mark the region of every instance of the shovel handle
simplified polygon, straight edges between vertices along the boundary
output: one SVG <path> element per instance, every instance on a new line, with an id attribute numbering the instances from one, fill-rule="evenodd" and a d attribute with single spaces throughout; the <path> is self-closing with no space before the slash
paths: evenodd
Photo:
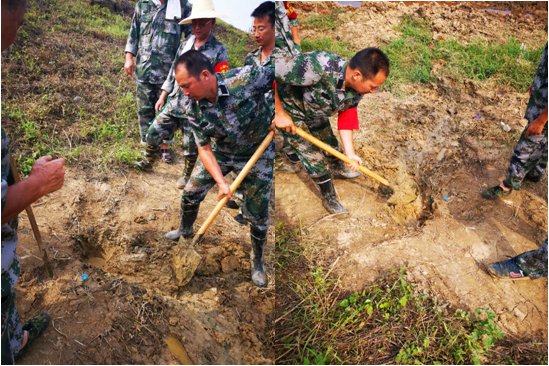
<path id="1" fill-rule="evenodd" d="M 310 142 L 321 149 L 327 152 L 341 160 L 349 164 L 356 164 L 356 162 L 337 150 L 308 133 L 302 129 L 296 126 L 296 130 L 295 132 L 297 135 Z M 389 187 L 389 182 L 385 179 L 379 175 L 360 165 L 358 167 L 361 172 L 366 175 Z"/>
<path id="2" fill-rule="evenodd" d="M 274 135 L 274 131 L 270 131 L 263 141 L 237 176 L 230 186 L 230 194 L 233 195 L 253 166 L 261 156 L 273 139 Z M 220 199 L 193 239 L 192 243 L 193 245 L 199 242 L 208 228 L 215 219 L 221 210 L 229 200 L 228 195 Z"/>
<path id="3" fill-rule="evenodd" d="M 53 276 L 53 271 L 46 251 L 42 249 L 42 244 L 43 244 L 41 235 L 31 206 L 29 204 L 25 209 L 35 238 L 40 252 L 42 254 L 42 258 L 44 262 L 44 265 L 49 276 L 51 279 Z M 18 171 L 16 164 L 12 156 L 10 156 L 10 163 L 11 171 L 13 175 L 15 182 L 22 181 Z"/>

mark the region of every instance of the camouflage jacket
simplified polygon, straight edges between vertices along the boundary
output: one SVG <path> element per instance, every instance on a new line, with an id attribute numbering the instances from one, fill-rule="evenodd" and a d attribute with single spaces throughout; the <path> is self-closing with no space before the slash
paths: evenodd
<path id="1" fill-rule="evenodd" d="M 282 49 L 286 49 L 289 52 L 294 55 L 302 51 L 301 50 L 300 46 L 295 44 L 293 40 L 290 28 L 292 26 L 288 17 L 286 9 L 284 5 L 283 1 L 275 1 L 275 42 L 276 46 Z"/>
<path id="2" fill-rule="evenodd" d="M 325 118 L 337 112 L 341 112 L 358 105 L 363 95 L 350 88 L 345 90 L 344 84 L 347 62 L 337 55 L 321 51 L 308 52 L 293 56 L 288 55 L 276 57 L 275 64 L 277 86 L 280 98 L 286 111 L 295 117 L 306 119 L 321 117 Z"/>
<path id="3" fill-rule="evenodd" d="M 228 62 L 228 53 L 226 47 L 221 42 L 220 43 L 212 33 L 204 44 L 196 50 L 205 55 L 214 67 L 221 62 Z M 177 51 L 176 57 L 174 59 L 167 77 L 162 86 L 162 90 L 166 91 L 172 95 L 176 94 L 179 88 L 175 80 L 175 64 L 178 57 L 188 50 L 194 47 L 194 36 L 190 36 L 186 41 L 181 43 Z M 187 43 L 192 42 L 192 45 Z"/>
<path id="4" fill-rule="evenodd" d="M 205 146 L 211 144 L 213 151 L 237 157 L 248 157 L 252 155 L 267 134 L 271 123 L 272 114 L 265 100 L 265 93 L 272 89 L 274 74 L 272 67 L 245 66 L 233 69 L 225 73 L 217 73 L 218 93 L 217 101 L 212 103 L 205 99 L 197 102 L 190 99 L 184 104 L 184 111 L 188 118 L 198 146 Z"/>
<path id="5" fill-rule="evenodd" d="M 136 4 L 135 10 L 126 46 L 125 51 L 131 53 L 136 56 L 136 63 L 135 74 L 137 82 L 145 82 L 155 84 L 162 84 L 167 77 L 178 48 L 182 34 L 186 35 L 190 34 L 190 26 L 177 24 L 182 19 L 170 20 L 165 20 L 166 12 L 167 0 L 162 4 L 158 6 L 154 0 L 138 0 Z M 191 11 L 191 6 L 187 0 L 180 0 L 183 18 L 188 17 Z"/>
<path id="6" fill-rule="evenodd" d="M 2 272 L 8 272 L 16 255 L 17 234 L 18 220 L 16 216 L 6 223 L 2 224 L 1 233 L 1 248 Z M 3 128 L 1 131 L 1 195 L 2 213 L 4 209 L 6 202 L 8 186 L 13 184 L 14 180 L 11 173 L 10 162 L 9 140 Z"/>
<path id="7" fill-rule="evenodd" d="M 548 99 L 548 73 L 547 50 L 547 42 L 544 51 L 542 55 L 541 60 L 532 84 L 531 94 L 526 111 L 525 117 L 529 123 L 538 118 L 543 111 L 547 107 Z M 544 129 L 547 130 L 547 124 Z"/>

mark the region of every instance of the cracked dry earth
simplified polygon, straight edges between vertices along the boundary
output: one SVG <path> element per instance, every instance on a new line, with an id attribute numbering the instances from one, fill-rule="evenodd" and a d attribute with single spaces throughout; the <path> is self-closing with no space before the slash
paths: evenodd
<path id="1" fill-rule="evenodd" d="M 497 315 L 498 324 L 505 330 L 518 335 L 534 335 L 547 342 L 547 279 L 516 281 L 496 280 L 484 272 L 486 264 L 536 248 L 547 236 L 547 176 L 538 184 L 525 183 L 522 190 L 496 202 L 484 201 L 479 194 L 481 190 L 495 184 L 504 174 L 515 143 L 524 126 L 523 115 L 529 94 L 489 82 L 463 82 L 446 77 L 440 65 L 433 67 L 434 82 L 404 89 L 403 96 L 380 92 L 366 96 L 359 106 L 361 129 L 356 137 L 358 152 L 368 168 L 384 176 L 396 190 L 395 195 L 387 199 L 378 194 L 376 182 L 366 177 L 349 180 L 336 180 L 335 185 L 342 203 L 351 213 L 346 219 L 330 216 L 323 208 L 316 190 L 304 172 L 296 174 L 277 172 L 276 187 L 277 219 L 302 229 L 304 256 L 313 262 L 330 265 L 338 259 L 334 272 L 348 290 L 359 290 L 389 268 L 407 266 L 414 282 L 453 305 L 464 309 L 491 308 Z M 405 15 L 420 11 L 427 19 L 461 19 L 458 26 L 467 28 L 466 34 L 481 35 L 483 39 L 498 41 L 512 33 L 517 40 L 541 47 L 546 40 L 547 7 L 526 20 L 520 17 L 481 12 L 469 13 L 470 5 L 435 3 L 424 6 L 417 4 L 375 3 L 341 13 L 341 19 L 364 19 L 369 29 L 384 29 Z M 355 23 L 342 22 L 341 28 L 330 35 L 361 47 L 382 44 L 397 36 L 394 31 L 366 32 Z M 508 133 L 501 129 L 501 120 L 512 128 Z M 310 3 L 303 6 L 313 12 L 316 4 Z M 450 26 L 445 32 L 454 34 Z M 305 28 L 302 38 L 308 37 Z M 331 125 L 336 130 L 335 119 Z"/>

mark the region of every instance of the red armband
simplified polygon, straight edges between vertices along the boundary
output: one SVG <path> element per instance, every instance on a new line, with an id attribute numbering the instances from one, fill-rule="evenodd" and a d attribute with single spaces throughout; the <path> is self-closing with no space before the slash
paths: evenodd
<path id="1" fill-rule="evenodd" d="M 228 71 L 229 69 L 229 65 L 227 61 L 222 61 L 215 65 L 214 70 L 215 73 L 223 73 Z"/>
<path id="2" fill-rule="evenodd" d="M 297 14 L 294 9 L 288 2 L 284 1 L 284 5 L 287 12 L 287 16 L 289 20 L 297 19 Z"/>
<path id="3" fill-rule="evenodd" d="M 359 129 L 358 114 L 357 106 L 341 112 L 338 115 L 338 130 L 354 130 Z"/>

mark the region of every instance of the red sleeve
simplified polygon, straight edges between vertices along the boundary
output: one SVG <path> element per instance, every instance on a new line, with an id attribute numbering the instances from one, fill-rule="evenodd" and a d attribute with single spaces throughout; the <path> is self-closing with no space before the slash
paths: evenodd
<path id="1" fill-rule="evenodd" d="M 223 73 L 228 71 L 229 69 L 229 65 L 227 61 L 221 61 L 223 62 L 219 62 L 216 66 L 215 64 L 214 71 L 216 73 Z"/>
<path id="2" fill-rule="evenodd" d="M 354 130 L 359 129 L 358 112 L 357 107 L 354 107 L 341 112 L 338 115 L 338 130 Z"/>

